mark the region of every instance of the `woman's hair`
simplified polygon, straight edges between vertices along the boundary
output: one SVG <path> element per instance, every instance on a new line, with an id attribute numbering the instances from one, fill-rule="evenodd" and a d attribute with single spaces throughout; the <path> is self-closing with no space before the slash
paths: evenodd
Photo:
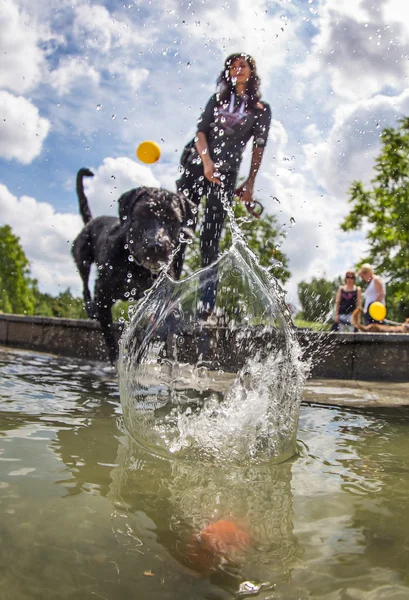
<path id="1" fill-rule="evenodd" d="M 373 269 L 372 265 L 368 263 L 365 263 L 360 266 L 359 273 L 357 274 L 361 275 L 362 273 L 366 273 L 373 274 Z"/>
<path id="2" fill-rule="evenodd" d="M 255 108 L 261 96 L 260 89 L 260 79 L 258 75 L 255 60 L 249 55 L 245 53 L 233 53 L 225 60 L 224 67 L 217 80 L 219 92 L 219 99 L 221 103 L 228 102 L 233 91 L 234 93 L 234 86 L 230 74 L 230 68 L 234 61 L 241 58 L 245 59 L 249 65 L 251 70 L 251 74 L 247 86 L 246 93 L 248 97 L 248 102 L 249 106 Z"/>

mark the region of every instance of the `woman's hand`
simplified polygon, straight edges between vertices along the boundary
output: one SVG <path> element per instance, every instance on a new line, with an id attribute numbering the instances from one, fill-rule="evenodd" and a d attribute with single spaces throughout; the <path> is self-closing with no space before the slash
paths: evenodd
<path id="1" fill-rule="evenodd" d="M 247 210 L 252 216 L 258 219 L 260 218 L 263 211 L 263 206 L 257 201 L 253 201 L 253 189 L 254 185 L 252 181 L 248 179 L 234 191 L 238 197 L 240 201 L 244 202 Z"/>
<path id="2" fill-rule="evenodd" d="M 253 191 L 254 183 L 248 179 L 240 185 L 235 191 L 236 195 L 238 196 L 240 200 L 246 204 L 251 204 L 253 200 Z"/>
<path id="3" fill-rule="evenodd" d="M 216 176 L 220 174 L 218 173 L 217 172 L 214 163 L 210 158 L 207 158 L 207 160 L 203 161 L 203 164 L 204 175 L 209 182 L 214 183 L 218 185 L 222 184 L 221 183 L 220 179 Z M 203 156 L 202 159 L 203 160 Z"/>

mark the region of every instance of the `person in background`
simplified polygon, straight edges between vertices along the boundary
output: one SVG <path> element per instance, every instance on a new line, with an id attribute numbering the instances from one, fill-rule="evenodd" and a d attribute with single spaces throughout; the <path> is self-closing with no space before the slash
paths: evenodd
<path id="1" fill-rule="evenodd" d="M 258 218 L 253 197 L 255 179 L 261 163 L 270 128 L 271 112 L 269 105 L 261 100 L 260 81 L 254 59 L 246 53 L 236 53 L 228 57 L 218 78 L 218 92 L 212 95 L 199 119 L 195 138 L 185 146 L 181 160 L 182 175 L 176 183 L 178 191 L 184 194 L 198 206 L 203 196 L 207 197 L 200 241 L 202 268 L 210 265 L 219 257 L 219 242 L 226 215 L 225 204 L 230 205 L 235 194 L 244 202 L 249 212 Z M 237 179 L 244 150 L 250 138 L 253 138 L 251 164 L 248 176 L 242 184 L 237 187 Z M 215 285 L 210 286 L 203 302 L 203 318 L 211 314 L 214 308 L 217 285 L 217 277 L 215 274 Z M 181 245 L 180 256 L 175 259 L 175 270 L 177 275 L 182 266 L 185 245 Z"/>
<path id="2" fill-rule="evenodd" d="M 368 284 L 365 290 L 364 316 L 365 324 L 376 322 L 375 320 L 370 317 L 369 311 L 369 307 L 372 302 L 379 302 L 385 305 L 386 287 L 384 282 L 381 277 L 375 274 L 372 266 L 367 263 L 363 263 L 360 268 L 358 274 L 365 283 Z"/>
<path id="3" fill-rule="evenodd" d="M 357 308 L 362 308 L 362 291 L 360 287 L 356 285 L 356 276 L 354 270 L 348 270 L 345 275 L 344 284 L 338 288 L 335 301 L 335 306 L 334 323 L 330 331 L 338 331 L 343 330 L 345 326 L 351 326 L 351 313 Z"/>

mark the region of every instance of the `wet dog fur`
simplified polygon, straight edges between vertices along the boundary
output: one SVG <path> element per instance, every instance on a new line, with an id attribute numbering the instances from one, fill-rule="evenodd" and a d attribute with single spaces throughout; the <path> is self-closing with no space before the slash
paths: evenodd
<path id="1" fill-rule="evenodd" d="M 78 171 L 76 184 L 80 212 L 85 226 L 75 240 L 72 247 L 72 253 L 83 283 L 83 295 L 88 316 L 99 321 L 106 343 L 111 364 L 115 364 L 118 354 L 118 346 L 112 324 L 112 306 L 118 300 L 132 297 L 137 301 L 147 289 L 151 287 L 157 275 L 164 265 L 169 263 L 172 253 L 178 245 L 181 237 L 187 238 L 192 237 L 193 232 L 191 228 L 194 218 L 192 210 L 193 205 L 181 194 L 177 194 L 161 189 L 146 187 L 135 188 L 123 194 L 118 200 L 119 218 L 108 216 L 92 217 L 84 191 L 83 178 L 94 176 L 90 170 L 83 168 Z M 93 297 L 89 288 L 89 277 L 92 263 L 96 263 L 97 275 Z M 176 278 L 180 276 L 181 264 L 175 264 L 170 267 L 169 274 Z"/>
<path id="2" fill-rule="evenodd" d="M 409 333 L 409 318 L 404 323 L 397 325 L 386 325 L 379 323 L 371 323 L 367 325 L 362 325 L 361 323 L 362 309 L 358 308 L 353 311 L 351 318 L 351 323 L 354 327 L 360 331 L 364 332 L 381 333 Z"/>

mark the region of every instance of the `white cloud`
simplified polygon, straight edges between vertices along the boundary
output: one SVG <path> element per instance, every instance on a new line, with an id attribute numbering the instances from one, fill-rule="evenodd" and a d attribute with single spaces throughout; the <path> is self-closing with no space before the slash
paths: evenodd
<path id="1" fill-rule="evenodd" d="M 90 5 L 86 4 L 82 4 L 75 8 L 74 34 L 78 37 L 83 38 L 86 42 L 88 48 L 95 49 L 100 53 L 106 53 L 116 48 L 123 52 L 124 49 L 141 46 L 154 41 L 153 37 L 152 28 L 148 27 L 141 28 L 134 22 L 130 21 L 123 15 L 118 15 L 111 13 L 103 6 L 99 4 Z"/>
<path id="2" fill-rule="evenodd" d="M 97 216 L 103 214 L 107 214 L 118 216 L 117 200 L 121 194 L 133 188 L 144 186 L 159 187 L 159 182 L 152 172 L 151 168 L 140 164 L 126 157 L 113 158 L 108 157 L 103 160 L 102 165 L 95 169 L 93 178 L 84 178 L 84 182 L 85 192 L 88 199 L 92 215 Z"/>
<path id="3" fill-rule="evenodd" d="M 409 62 L 406 58 L 409 51 L 409 29 L 402 16 L 402 6 L 399 1 L 385 0 L 378 5 L 367 0 L 346 0 L 342 3 L 337 0 L 328 0 L 320 5 L 316 23 L 318 32 L 312 41 L 311 50 L 305 62 L 296 69 L 296 73 L 307 80 L 316 78 L 321 81 L 322 89 L 328 88 L 328 81 L 337 95 L 352 100 L 370 97 L 387 87 L 399 92 L 405 87 L 409 71 Z"/>
<path id="4" fill-rule="evenodd" d="M 25 14 L 19 11 L 18 7 L 12 0 L 5 0 L 2 4 L 2 9 L 0 13 L 0 54 L 2 58 L 2 65 L 0 71 L 0 86 L 16 93 L 22 93 L 28 91 L 38 84 L 44 64 L 44 54 L 38 46 L 40 35 L 35 22 Z"/>
<path id="5" fill-rule="evenodd" d="M 47 119 L 40 117 L 38 109 L 29 101 L 21 96 L 17 97 L 5 91 L 0 91 L 0 110 L 2 115 L 2 119 L 0 123 L 0 156 L 8 160 L 15 159 L 24 164 L 28 164 L 36 157 L 40 154 L 44 140 L 49 132 L 50 124 Z"/>
<path id="6" fill-rule="evenodd" d="M 194 43 L 193 50 L 198 44 L 205 49 L 218 50 L 225 57 L 231 53 L 243 51 L 251 54 L 256 58 L 259 71 L 264 76 L 270 75 L 273 70 L 286 64 L 290 56 L 290 47 L 295 52 L 302 46 L 302 42 L 296 37 L 296 32 L 301 23 L 296 10 L 290 3 L 284 3 L 281 12 L 271 11 L 270 4 L 262 0 L 235 0 L 228 5 L 221 5 L 217 2 L 196 3 L 191 15 L 187 11 L 183 13 L 183 26 L 178 27 L 180 31 L 184 32 L 187 44 L 191 38 Z"/>
<path id="7" fill-rule="evenodd" d="M 148 78 L 150 73 L 148 69 L 132 67 L 128 64 L 122 60 L 118 60 L 110 62 L 109 67 L 109 72 L 113 74 L 122 78 L 127 82 L 131 89 L 131 91 L 135 93 Z"/>
<path id="8" fill-rule="evenodd" d="M 409 88 L 397 96 L 385 96 L 379 95 L 371 99 L 349 104 L 340 105 L 334 112 L 334 123 L 330 131 L 318 141 L 318 134 L 314 131 L 313 143 L 304 145 L 307 161 L 307 167 L 312 173 L 317 183 L 330 193 L 337 197 L 341 214 L 345 212 L 346 193 L 353 180 L 357 179 L 362 180 L 366 183 L 374 176 L 374 159 L 380 149 L 380 142 L 379 137 L 385 126 L 396 127 L 398 118 L 409 113 Z"/>
<path id="9" fill-rule="evenodd" d="M 80 279 L 75 269 L 73 260 L 70 253 L 71 243 L 83 225 L 79 215 L 57 213 L 50 204 L 37 201 L 33 198 L 28 196 L 16 197 L 4 185 L 0 184 L 0 211 L 3 222 L 8 224 L 19 238 L 24 251 L 31 264 L 31 275 L 38 279 L 40 290 L 45 292 L 56 293 L 70 287 L 78 293 L 80 288 Z"/>
<path id="10" fill-rule="evenodd" d="M 60 62 L 58 68 L 50 72 L 49 79 L 49 83 L 57 92 L 61 96 L 69 93 L 78 86 L 85 86 L 89 87 L 98 85 L 100 80 L 100 76 L 96 69 L 86 63 L 83 59 L 64 57 Z"/>

